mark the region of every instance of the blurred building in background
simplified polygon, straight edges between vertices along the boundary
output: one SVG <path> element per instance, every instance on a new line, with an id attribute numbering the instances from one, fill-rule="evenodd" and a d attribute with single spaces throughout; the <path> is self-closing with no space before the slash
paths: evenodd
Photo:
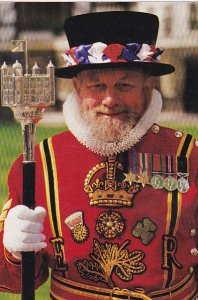
<path id="1" fill-rule="evenodd" d="M 18 59 L 23 62 L 23 54 L 10 53 L 10 39 L 27 39 L 29 52 L 29 67 L 33 67 L 35 60 L 41 68 L 45 68 L 50 58 L 57 67 L 65 65 L 61 56 L 68 48 L 67 40 L 63 30 L 63 24 L 66 17 L 83 13 L 113 10 L 135 10 L 158 14 L 160 21 L 160 27 L 157 46 L 166 48 L 161 61 L 172 63 L 176 68 L 176 73 L 161 77 L 158 81 L 157 85 L 166 101 L 165 100 L 164 110 L 174 110 L 188 112 L 198 112 L 198 90 L 197 86 L 198 78 L 198 2 L 99 2 L 77 1 L 79 2 L 0 2 L 0 66 L 5 61 L 11 65 Z M 71 80 L 57 79 L 56 109 L 60 109 L 65 98 L 68 92 L 71 88 Z"/>
<path id="2" fill-rule="evenodd" d="M 140 2 L 137 5 L 137 10 L 157 14 L 160 21 L 160 27 L 158 37 L 158 45 L 164 47 L 166 50 L 164 54 L 164 59 L 176 67 L 176 71 L 174 74 L 167 76 L 162 76 L 160 79 L 160 89 L 166 101 L 165 101 L 167 108 L 171 108 L 172 102 L 178 110 L 189 112 L 198 112 L 198 84 L 197 86 L 198 80 L 198 2 L 168 2 Z"/>

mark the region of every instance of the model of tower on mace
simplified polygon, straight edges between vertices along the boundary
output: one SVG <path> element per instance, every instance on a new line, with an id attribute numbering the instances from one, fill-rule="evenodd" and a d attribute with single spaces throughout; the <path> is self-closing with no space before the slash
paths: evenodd
<path id="1" fill-rule="evenodd" d="M 35 166 L 36 164 L 34 156 L 36 125 L 42 118 L 45 110 L 47 107 L 55 103 L 55 68 L 51 61 L 49 63 L 46 68 L 47 70 L 46 74 L 41 74 L 40 69 L 36 62 L 30 75 L 28 72 L 28 63 L 27 40 L 13 40 L 11 44 L 13 52 L 24 52 L 25 56 L 25 73 L 23 73 L 23 67 L 17 60 L 13 66 L 12 73 L 11 75 L 5 61 L 1 68 L 1 100 L 2 106 L 10 107 L 13 111 L 16 119 L 21 123 L 22 127 L 23 142 L 24 146 L 23 163 L 23 204 L 33 209 L 35 206 Z M 34 300 L 35 298 L 35 252 L 22 252 L 22 300 Z"/>

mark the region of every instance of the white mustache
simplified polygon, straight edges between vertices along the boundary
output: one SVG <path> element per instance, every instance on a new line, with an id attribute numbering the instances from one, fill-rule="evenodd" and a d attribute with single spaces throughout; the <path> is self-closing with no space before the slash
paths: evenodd
<path id="1" fill-rule="evenodd" d="M 121 113 L 125 114 L 127 118 L 133 122 L 134 122 L 138 121 L 139 117 L 139 115 L 138 114 L 131 111 L 127 108 L 121 108 L 117 107 L 113 108 L 99 107 L 98 107 L 91 111 L 94 112 L 96 114 L 101 114 L 112 115 L 121 114 Z"/>
<path id="2" fill-rule="evenodd" d="M 102 108 L 97 108 L 94 110 L 96 113 L 107 114 L 112 115 L 116 114 L 123 113 L 129 114 L 129 110 L 127 109 L 115 108 L 111 108 L 113 109 L 109 108 L 101 107 Z"/>

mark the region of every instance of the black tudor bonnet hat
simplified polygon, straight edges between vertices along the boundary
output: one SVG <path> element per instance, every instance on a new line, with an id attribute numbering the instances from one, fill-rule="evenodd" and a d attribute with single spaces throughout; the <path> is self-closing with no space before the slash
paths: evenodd
<path id="1" fill-rule="evenodd" d="M 104 68 L 111 67 L 142 68 L 149 71 L 151 75 L 158 76 L 172 73 L 175 69 L 172 65 L 158 62 L 163 51 L 161 48 L 156 48 L 156 43 L 159 25 L 159 21 L 156 15 L 146 13 L 129 11 L 109 11 L 111 12 L 90 13 L 71 17 L 65 21 L 64 27 L 70 48 L 63 56 L 65 62 L 65 66 L 56 70 L 56 76 L 64 78 L 71 78 L 77 75 L 80 71 L 88 69 Z"/>

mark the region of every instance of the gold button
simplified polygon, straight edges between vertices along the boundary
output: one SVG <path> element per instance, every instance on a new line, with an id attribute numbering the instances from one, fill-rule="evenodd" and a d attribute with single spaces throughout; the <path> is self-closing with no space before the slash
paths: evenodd
<path id="1" fill-rule="evenodd" d="M 159 127 L 157 124 L 154 124 L 152 127 L 153 134 L 154 133 L 158 133 L 160 128 Z"/>
<path id="2" fill-rule="evenodd" d="M 190 251 L 191 255 L 196 256 L 198 255 L 198 251 L 197 248 L 192 248 Z"/>
<path id="3" fill-rule="evenodd" d="M 175 134 L 176 137 L 179 138 L 183 136 L 181 135 L 183 135 L 181 131 L 176 131 Z"/>
<path id="4" fill-rule="evenodd" d="M 192 267 L 190 267 L 188 271 L 190 275 L 191 274 L 194 272 L 194 268 Z"/>
<path id="5" fill-rule="evenodd" d="M 196 229 L 191 229 L 190 234 L 191 238 L 192 237 L 196 236 Z"/>

